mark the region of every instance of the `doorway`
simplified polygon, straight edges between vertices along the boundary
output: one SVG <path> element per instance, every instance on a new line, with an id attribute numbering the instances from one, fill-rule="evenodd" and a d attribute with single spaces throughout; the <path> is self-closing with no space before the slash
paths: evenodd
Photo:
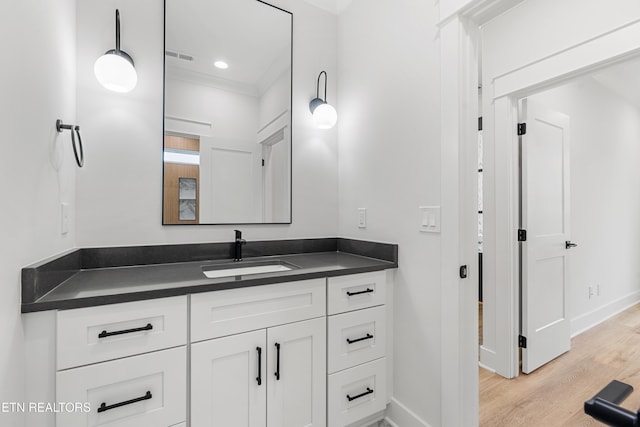
<path id="1" fill-rule="evenodd" d="M 521 274 L 524 288 L 513 291 L 518 297 L 507 304 L 515 319 L 511 328 L 526 339 L 523 357 L 528 358 L 528 353 L 541 344 L 531 337 L 536 331 L 550 333 L 549 342 L 558 342 L 560 333 L 564 340 L 564 349 L 549 352 L 531 368 L 525 366 L 524 372 L 529 372 L 567 350 L 570 338 L 637 302 L 639 297 L 631 282 L 637 274 L 632 254 L 640 255 L 631 237 L 622 238 L 634 234 L 636 214 L 634 183 L 638 182 L 635 172 L 635 111 L 639 102 L 632 90 L 635 72 L 640 70 L 640 61 L 632 59 L 597 69 L 573 79 L 551 85 L 528 95 L 523 105 L 529 103 L 548 110 L 549 106 L 571 113 L 577 121 L 578 135 L 571 146 L 579 154 L 569 157 L 569 151 L 557 154 L 556 158 L 566 157 L 566 169 L 576 171 L 570 183 L 579 187 L 576 200 L 566 205 L 554 204 L 563 194 L 566 200 L 572 185 L 550 187 L 546 182 L 540 189 L 533 188 L 528 208 L 525 197 L 522 212 L 518 207 L 519 196 L 512 197 L 516 229 L 527 229 L 527 242 L 520 242 L 511 251 L 519 258 L 522 249 L 523 267 L 514 262 L 512 274 L 517 277 Z M 543 283 L 554 284 L 538 295 L 527 292 L 526 283 L 534 278 L 527 269 L 527 263 L 542 262 L 532 258 L 528 248 L 538 244 L 526 223 L 528 214 L 542 215 L 547 214 L 546 226 L 561 229 L 551 247 L 558 249 L 558 257 L 552 263 L 546 254 L 543 268 L 532 275 L 549 275 L 535 289 L 544 288 Z M 549 169 L 554 159 L 544 159 L 534 183 L 546 180 L 563 166 L 560 162 L 554 170 Z M 513 139 L 535 138 L 535 118 L 527 126 L 527 134 Z M 516 357 L 510 375 L 495 371 L 511 379 L 519 374 L 520 360 Z M 557 122 L 538 131 L 547 133 L 546 139 L 560 128 Z M 504 329 L 495 335 L 495 342 L 509 341 Z M 517 355 L 521 342 L 513 341 L 512 353 Z M 519 150 L 512 160 L 517 174 Z M 552 297 L 553 292 L 564 287 L 566 282 L 567 290 Z M 484 324 L 491 328 L 491 318 L 485 315 Z M 573 239 L 582 245 L 571 251 Z M 577 222 L 579 230 L 571 230 L 571 222 Z M 535 304 L 528 308 L 527 299 L 536 300 Z M 544 310 L 532 311 L 536 305 L 544 306 Z M 553 233 L 542 233 L 547 241 Z M 538 122 L 550 125 L 550 118 Z M 531 318 L 537 313 L 541 319 Z M 489 289 L 487 295 L 497 291 Z"/>
<path id="2" fill-rule="evenodd" d="M 441 372 L 446 381 L 442 382 L 442 425 L 477 425 L 477 287 L 468 287 L 454 276 L 453 268 L 459 260 L 461 265 L 477 256 L 476 229 L 477 225 L 475 132 L 477 84 L 478 45 L 483 40 L 483 85 L 486 96 L 484 114 L 485 151 L 484 178 L 493 194 L 485 195 L 484 248 L 483 265 L 484 283 L 493 282 L 500 303 L 488 308 L 486 287 L 483 293 L 485 318 L 488 310 L 494 324 L 494 337 L 483 336 L 482 356 L 503 375 L 510 378 L 516 376 L 518 364 L 516 313 L 512 310 L 519 298 L 517 287 L 517 215 L 513 208 L 517 178 L 512 167 L 517 145 L 517 137 L 513 131 L 517 121 L 517 100 L 544 87 L 621 60 L 640 51 L 640 8 L 635 2 L 616 1 L 607 5 L 569 0 L 565 2 L 523 2 L 516 0 L 476 0 L 441 3 L 440 8 L 441 67 L 442 91 L 441 96 L 442 210 L 453 209 L 457 223 L 454 228 L 443 229 L 443 242 L 442 259 L 452 261 L 442 262 L 443 300 L 442 321 L 444 334 L 451 344 L 443 341 Z M 500 342 L 495 340 L 499 331 L 508 338 Z M 494 339 L 493 348 L 486 348 L 488 338 Z M 490 30 L 490 44 L 483 35 Z"/>
<path id="3" fill-rule="evenodd" d="M 530 329 L 520 332 L 527 337 L 527 348 L 523 349 L 522 373 L 529 373 L 539 368 L 534 375 L 501 384 L 508 399 L 516 399 L 516 390 L 538 392 L 556 380 L 552 376 L 581 384 L 578 388 L 584 401 L 617 375 L 628 375 L 613 368 L 623 364 L 627 370 L 640 369 L 637 359 L 626 357 L 631 340 L 613 350 L 619 341 L 614 328 L 619 326 L 621 335 L 629 322 L 639 321 L 640 284 L 636 281 L 640 274 L 636 260 L 640 255 L 640 245 L 635 241 L 640 229 L 637 224 L 640 213 L 640 172 L 637 167 L 640 150 L 640 87 L 635 76 L 640 74 L 640 59 L 630 59 L 528 95 L 521 104 L 520 123 L 527 123 L 526 133 L 521 136 L 523 187 L 521 227 L 527 230 L 526 242 L 521 242 L 523 259 L 522 274 L 524 280 L 540 281 L 532 291 L 526 291 L 527 283 L 523 283 L 522 325 Z M 530 332 L 548 333 L 551 328 L 561 328 L 561 332 L 551 329 L 551 344 L 532 341 Z M 585 336 L 599 336 L 602 354 L 590 353 Z M 485 384 L 496 382 L 481 372 L 481 397 L 489 392 Z M 528 367 L 528 351 L 547 354 Z M 607 320 L 621 313 L 625 321 L 614 326 Z M 512 415 L 520 412 L 521 402 L 514 401 Z M 530 405 L 540 405 L 546 397 L 538 395 Z M 542 263 L 542 273 L 531 268 L 534 263 Z M 559 351 L 547 353 L 548 345 L 560 347 Z M 608 333 L 612 349 L 604 351 Z M 486 410 L 486 401 L 481 398 L 481 411 Z M 599 366 L 597 374 L 590 371 L 591 366 Z M 538 310 L 529 319 L 527 310 Z M 632 385 L 639 385 L 638 378 L 631 378 Z M 527 295 L 535 304 L 527 305 Z M 578 379 L 576 375 L 583 375 L 591 379 Z M 570 247 L 573 240 L 578 247 Z"/>

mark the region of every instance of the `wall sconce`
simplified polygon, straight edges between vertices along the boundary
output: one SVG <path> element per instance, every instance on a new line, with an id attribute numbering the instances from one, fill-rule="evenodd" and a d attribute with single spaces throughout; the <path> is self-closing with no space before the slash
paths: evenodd
<path id="1" fill-rule="evenodd" d="M 317 92 L 316 97 L 311 101 L 309 106 L 310 110 L 313 115 L 313 119 L 316 126 L 321 129 L 330 129 L 337 123 L 337 113 L 334 107 L 326 102 L 327 82 L 327 74 L 325 71 L 321 71 L 318 77 L 317 84 Z M 319 98 L 319 90 L 320 78 L 324 73 L 324 99 Z"/>
<path id="2" fill-rule="evenodd" d="M 108 50 L 104 55 L 97 59 L 94 65 L 94 72 L 97 79 L 100 84 L 109 90 L 121 93 L 125 93 L 134 89 L 137 83 L 137 74 L 134 66 L 134 62 L 130 55 L 120 49 L 120 19 L 119 10 L 116 8 L 116 45 L 115 49 Z"/>

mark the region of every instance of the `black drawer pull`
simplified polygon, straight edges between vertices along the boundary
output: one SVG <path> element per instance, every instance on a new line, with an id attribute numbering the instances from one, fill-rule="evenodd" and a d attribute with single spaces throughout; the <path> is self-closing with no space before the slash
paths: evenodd
<path id="1" fill-rule="evenodd" d="M 346 395 L 347 398 L 349 402 L 353 401 L 354 400 L 365 396 L 370 394 L 374 393 L 374 390 L 368 387 L 367 387 L 366 391 L 358 395 L 352 397 L 348 395 Z"/>
<path id="2" fill-rule="evenodd" d="M 153 330 L 153 325 L 149 323 L 146 326 L 142 327 L 124 330 L 109 332 L 108 333 L 105 329 L 98 335 L 98 338 L 105 338 L 111 336 L 119 335 L 143 331 Z"/>
<path id="3" fill-rule="evenodd" d="M 276 380 L 280 380 L 280 349 L 281 345 L 279 343 L 275 343 L 276 351 L 277 351 L 276 360 L 276 370 L 274 374 L 276 378 Z"/>
<path id="4" fill-rule="evenodd" d="M 352 296 L 369 293 L 373 293 L 374 291 L 373 289 L 369 288 L 367 288 L 367 289 L 363 291 L 353 292 L 347 292 L 345 293 L 349 296 Z"/>
<path id="5" fill-rule="evenodd" d="M 97 410 L 98 413 L 124 406 L 142 401 L 151 399 L 152 395 L 150 391 L 147 391 L 145 395 L 141 397 L 122 402 L 110 405 L 106 405 L 104 401 Z"/>
<path id="6" fill-rule="evenodd" d="M 372 334 L 367 333 L 366 336 L 356 339 L 350 340 L 352 339 L 347 338 L 346 340 L 348 344 L 352 344 L 358 342 L 374 338 Z"/>
<path id="7" fill-rule="evenodd" d="M 258 358 L 258 375 L 256 379 L 258 386 L 260 386 L 262 382 L 261 376 L 261 355 L 262 351 L 261 347 L 257 347 L 256 349 Z"/>

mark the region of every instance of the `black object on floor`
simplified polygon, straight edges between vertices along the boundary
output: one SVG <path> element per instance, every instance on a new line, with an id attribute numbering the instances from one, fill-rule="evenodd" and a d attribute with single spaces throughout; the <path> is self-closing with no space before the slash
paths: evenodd
<path id="1" fill-rule="evenodd" d="M 633 412 L 617 405 L 624 401 L 633 391 L 633 387 L 628 384 L 613 380 L 592 398 L 584 403 L 584 410 L 586 414 L 601 422 L 613 427 L 640 427 L 640 412 Z"/>
<path id="2" fill-rule="evenodd" d="M 605 387 L 592 398 L 599 398 L 615 404 L 619 404 L 623 402 L 633 391 L 633 387 L 631 385 L 615 380 L 613 380 Z"/>

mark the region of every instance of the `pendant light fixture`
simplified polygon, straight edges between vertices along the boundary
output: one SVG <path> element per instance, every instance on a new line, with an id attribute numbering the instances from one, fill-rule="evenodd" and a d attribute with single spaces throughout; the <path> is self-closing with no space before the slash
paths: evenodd
<path id="1" fill-rule="evenodd" d="M 99 83 L 106 88 L 112 91 L 123 93 L 129 92 L 134 89 L 137 83 L 137 74 L 134 66 L 134 62 L 130 55 L 120 49 L 120 17 L 119 10 L 116 8 L 116 45 L 115 49 L 108 50 L 106 53 L 96 60 L 94 67 L 94 73 Z"/>
<path id="2" fill-rule="evenodd" d="M 317 92 L 316 97 L 310 103 L 309 107 L 312 114 L 315 125 L 321 129 L 330 129 L 337 123 L 337 113 L 334 107 L 327 103 L 326 99 L 327 87 L 327 74 L 325 71 L 321 71 L 317 80 Z M 319 98 L 319 90 L 320 78 L 324 73 L 324 99 Z"/>

